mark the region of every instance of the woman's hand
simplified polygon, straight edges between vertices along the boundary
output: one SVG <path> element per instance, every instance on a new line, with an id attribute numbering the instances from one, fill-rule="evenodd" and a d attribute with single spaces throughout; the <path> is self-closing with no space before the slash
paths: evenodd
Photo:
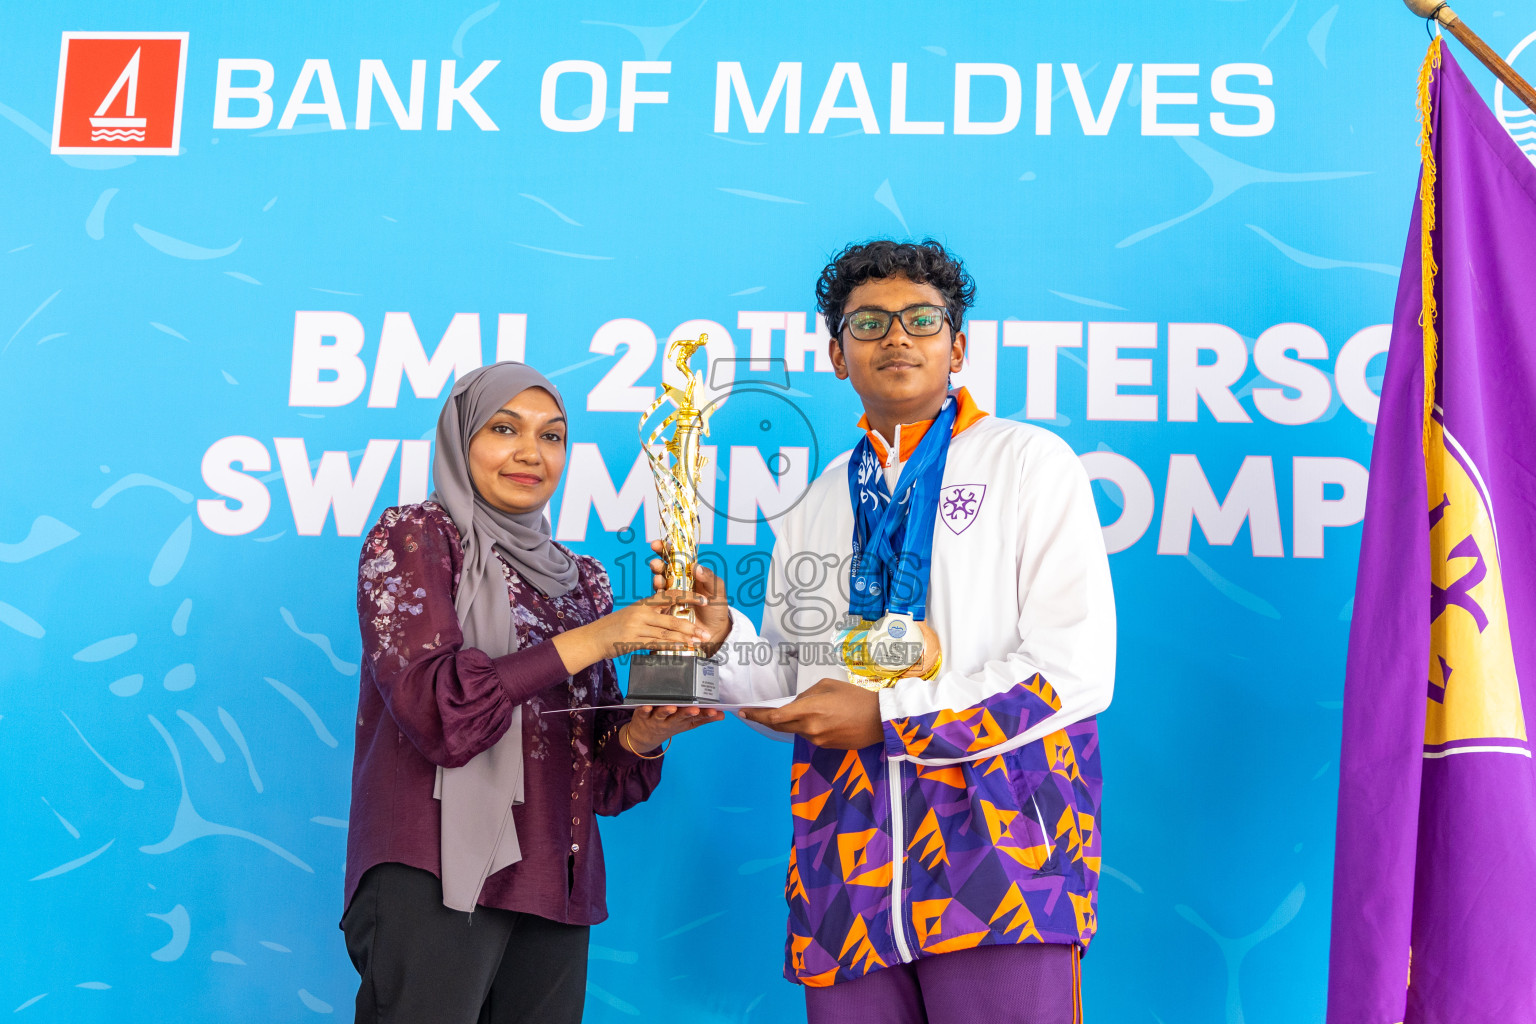
<path id="1" fill-rule="evenodd" d="M 667 706 L 641 706 L 636 709 L 630 721 L 622 727 L 620 739 L 634 753 L 647 754 L 673 736 L 700 726 L 722 720 L 723 714 L 720 710 L 706 707 L 665 705 Z"/>
<path id="2" fill-rule="evenodd" d="M 704 627 L 709 635 L 704 646 L 704 653 L 708 656 L 714 655 L 730 633 L 731 623 L 724 582 L 702 564 L 697 564 L 694 569 L 694 584 L 693 593 L 703 600 L 695 609 L 695 616 L 700 626 Z M 666 583 L 664 575 L 665 563 L 661 557 L 650 559 L 650 567 L 653 574 L 653 588 L 660 594 L 669 592 L 663 590 Z M 663 541 L 651 541 L 651 548 L 658 556 L 663 555 Z"/>
<path id="3" fill-rule="evenodd" d="M 603 636 L 612 650 L 608 657 L 636 650 L 695 649 L 709 638 L 709 629 L 704 625 L 673 614 L 673 609 L 678 606 L 701 606 L 705 599 L 698 595 L 681 591 L 664 591 L 618 609 L 594 623 L 603 626 Z"/>
<path id="4" fill-rule="evenodd" d="M 635 650 L 695 650 L 710 640 L 710 629 L 672 614 L 672 608 L 679 605 L 702 606 L 705 597 L 681 591 L 660 593 L 619 609 L 590 623 L 556 635 L 553 641 L 567 671 L 573 674 L 601 660 L 615 658 Z"/>

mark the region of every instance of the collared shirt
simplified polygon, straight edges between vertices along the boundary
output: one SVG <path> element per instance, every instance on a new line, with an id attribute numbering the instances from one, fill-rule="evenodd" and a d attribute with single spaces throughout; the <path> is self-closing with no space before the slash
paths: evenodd
<path id="1" fill-rule="evenodd" d="M 868 415 L 863 415 L 857 424 L 870 440 L 877 456 L 881 460 L 888 488 L 894 492 L 902 468 L 935 420 L 930 419 L 908 424 L 896 424 L 894 439 L 887 440 L 869 424 Z M 957 416 L 952 429 L 952 436 L 956 436 L 989 414 L 978 407 L 965 387 L 950 392 L 958 402 Z"/>

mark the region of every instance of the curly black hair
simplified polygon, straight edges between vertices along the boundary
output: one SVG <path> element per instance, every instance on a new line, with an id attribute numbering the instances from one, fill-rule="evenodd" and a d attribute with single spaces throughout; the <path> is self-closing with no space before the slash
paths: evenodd
<path id="1" fill-rule="evenodd" d="M 880 239 L 850 244 L 836 254 L 823 270 L 816 286 L 817 309 L 841 345 L 839 326 L 848 296 L 859 285 L 869 280 L 903 275 L 915 283 L 933 285 L 943 296 L 954 331 L 961 330 L 965 313 L 974 303 L 975 284 L 960 260 L 935 239 L 928 238 L 916 243 Z"/>

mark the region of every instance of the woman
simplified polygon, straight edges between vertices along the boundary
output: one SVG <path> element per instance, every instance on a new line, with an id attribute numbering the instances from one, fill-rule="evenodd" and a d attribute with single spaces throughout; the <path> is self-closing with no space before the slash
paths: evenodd
<path id="1" fill-rule="evenodd" d="M 661 748 L 673 735 L 721 717 L 718 711 L 672 707 L 570 712 L 621 701 L 611 656 L 622 645 L 647 648 L 705 641 L 705 631 L 658 604 L 641 602 L 616 611 L 601 563 L 553 543 L 544 511 L 565 467 L 567 423 L 558 390 L 538 372 L 520 363 L 500 363 L 467 373 L 454 387 L 438 421 L 432 500 L 386 511 L 363 545 L 357 601 L 364 648 L 346 874 L 345 944 L 361 976 L 356 1020 L 454 1024 L 581 1020 L 589 926 L 605 920 L 604 871 L 595 814 L 614 815 L 647 798 L 661 778 Z"/>

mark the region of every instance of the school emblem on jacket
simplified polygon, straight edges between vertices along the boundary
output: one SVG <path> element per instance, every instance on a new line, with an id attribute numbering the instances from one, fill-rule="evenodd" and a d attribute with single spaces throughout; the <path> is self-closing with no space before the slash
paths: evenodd
<path id="1" fill-rule="evenodd" d="M 979 511 L 986 489 L 985 485 L 964 484 L 947 487 L 941 491 L 940 518 L 956 536 L 963 533 L 974 521 Z"/>

